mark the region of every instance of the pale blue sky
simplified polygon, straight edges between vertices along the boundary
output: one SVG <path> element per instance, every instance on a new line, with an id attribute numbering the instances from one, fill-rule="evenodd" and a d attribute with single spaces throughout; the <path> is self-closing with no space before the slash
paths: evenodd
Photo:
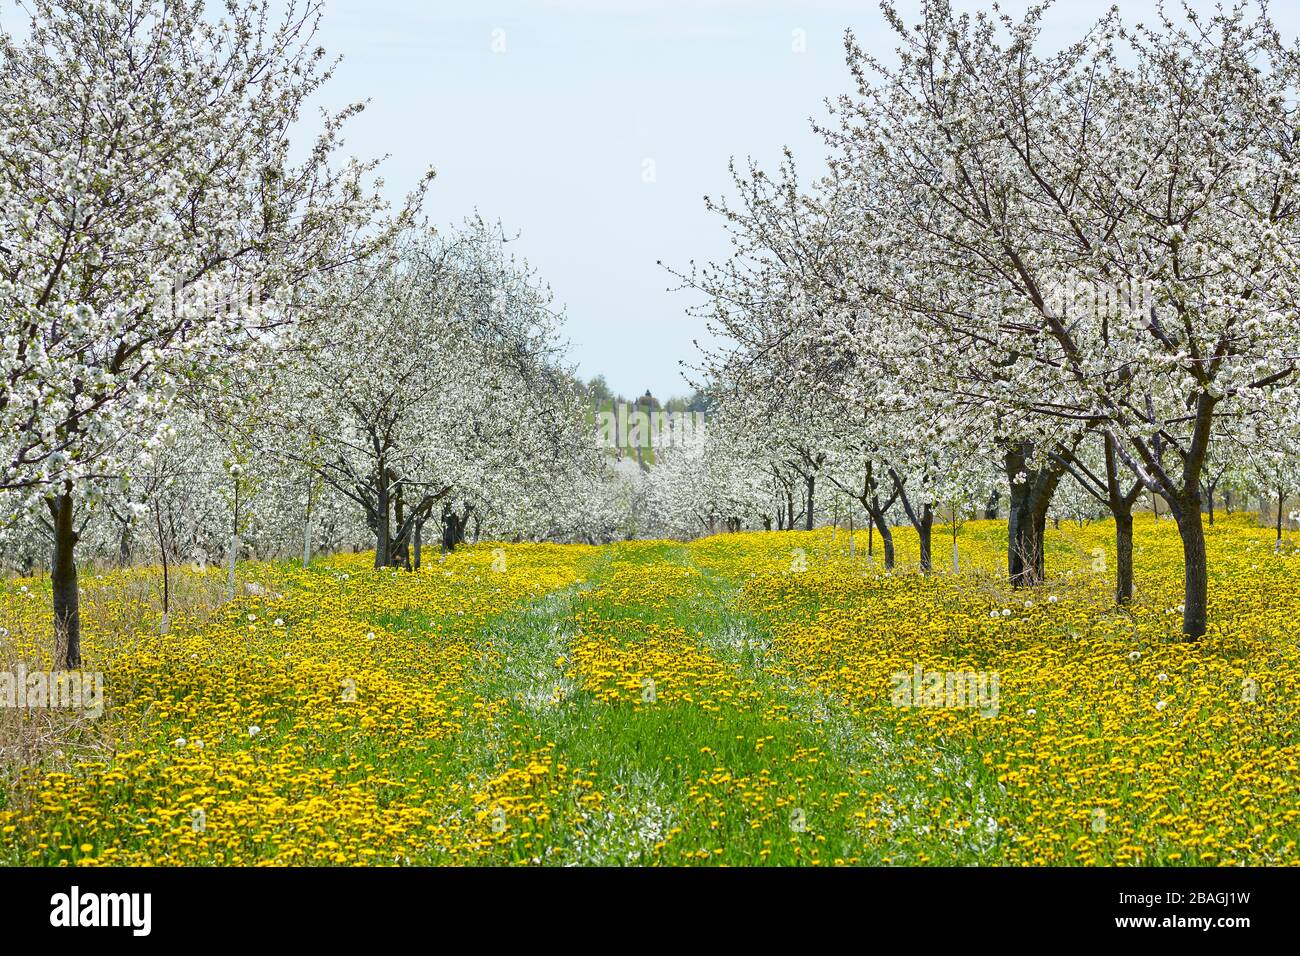
<path id="1" fill-rule="evenodd" d="M 700 2 L 439 2 L 334 0 L 326 6 L 325 47 L 345 57 L 328 94 L 335 101 L 371 96 L 368 111 L 354 122 L 348 141 L 360 154 L 389 152 L 385 174 L 393 191 L 411 182 L 426 163 L 438 169 L 426 209 L 438 225 L 456 221 L 476 208 L 520 234 L 518 249 L 538 267 L 568 311 L 567 334 L 583 377 L 604 373 L 613 388 L 630 395 L 650 389 L 660 396 L 687 391 L 676 363 L 695 354 L 691 339 L 704 334 L 702 323 L 684 315 L 688 294 L 666 292 L 674 280 L 655 260 L 684 266 L 690 260 L 726 255 L 726 242 L 718 221 L 705 210 L 701 197 L 725 191 L 729 156 L 775 162 L 787 142 L 814 167 L 821 152 L 807 120 L 822 111 L 821 99 L 845 88 L 841 33 L 850 22 L 865 34 L 879 33 L 880 13 L 868 5 Z M 794 53 L 794 30 L 805 30 L 806 52 Z M 645 182 L 646 161 L 653 162 L 654 182 Z"/>

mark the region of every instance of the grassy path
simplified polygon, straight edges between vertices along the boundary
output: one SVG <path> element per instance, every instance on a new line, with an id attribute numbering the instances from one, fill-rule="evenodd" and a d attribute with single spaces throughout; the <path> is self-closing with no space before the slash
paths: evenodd
<path id="1" fill-rule="evenodd" d="M 493 719 L 459 741 L 467 761 L 475 752 L 501 776 L 544 752 L 555 765 L 586 770 L 601 802 L 572 814 L 545 808 L 549 860 L 558 863 L 772 863 L 973 862 L 968 851 L 912 861 L 898 858 L 888 834 L 901 827 L 928 828 L 923 790 L 888 758 L 893 748 L 906 745 L 889 728 L 857 726 L 837 703 L 799 683 L 775 653 L 765 628 L 736 609 L 740 583 L 697 564 L 687 546 L 633 543 L 610 547 L 587 569 L 585 581 L 492 622 L 483 634 L 492 649 L 471 681 L 476 693 L 495 702 Z M 539 821 L 507 804 L 507 827 L 498 843 L 510 859 L 537 858 L 534 840 L 522 856 L 510 839 L 512 832 L 536 833 Z M 500 827 L 501 812 L 490 805 L 487 816 Z"/>

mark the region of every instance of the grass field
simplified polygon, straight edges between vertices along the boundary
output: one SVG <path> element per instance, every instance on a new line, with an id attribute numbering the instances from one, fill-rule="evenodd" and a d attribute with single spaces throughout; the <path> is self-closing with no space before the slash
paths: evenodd
<path id="1" fill-rule="evenodd" d="M 1140 518 L 1136 532 L 1136 603 L 1129 613 L 1110 602 L 1111 528 L 1103 522 L 1048 531 L 1048 585 L 1014 593 L 1002 583 L 1004 525 L 969 521 L 956 534 L 962 570 L 952 574 L 948 530 L 935 529 L 942 570 L 927 578 L 903 568 L 916 561 L 916 539 L 899 530 L 899 569 L 889 575 L 842 531 L 727 534 L 690 543 L 630 542 L 606 547 L 477 544 L 414 573 L 370 570 L 367 554 L 240 568 L 255 592 L 225 603 L 221 573 L 184 569 L 173 583 L 184 608 L 161 634 L 156 570 L 112 571 L 83 579 L 87 669 L 103 672 L 107 702 L 100 719 L 63 711 L 11 711 L 1 717 L 0 862 L 53 865 L 176 864 L 1292 864 L 1300 861 L 1300 552 L 1289 542 L 1276 553 L 1271 532 L 1236 514 L 1209 529 L 1212 633 L 1197 646 L 1180 643 L 1181 546 L 1172 524 Z M 0 665 L 48 666 L 49 582 L 31 578 L 0 585 Z M 996 676 L 996 706 L 899 706 L 894 675 L 921 670 Z"/>

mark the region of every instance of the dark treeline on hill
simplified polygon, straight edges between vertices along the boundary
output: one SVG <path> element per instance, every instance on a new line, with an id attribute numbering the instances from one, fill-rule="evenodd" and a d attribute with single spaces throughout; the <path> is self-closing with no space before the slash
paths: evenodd
<path id="1" fill-rule="evenodd" d="M 662 401 L 648 390 L 642 395 L 632 399 L 612 390 L 603 375 L 596 375 L 589 380 L 586 386 L 590 399 L 596 407 L 605 408 L 622 404 L 646 411 L 689 412 L 709 413 L 713 408 L 714 402 L 704 393 L 698 390 L 694 391 L 688 396 L 674 396 Z"/>

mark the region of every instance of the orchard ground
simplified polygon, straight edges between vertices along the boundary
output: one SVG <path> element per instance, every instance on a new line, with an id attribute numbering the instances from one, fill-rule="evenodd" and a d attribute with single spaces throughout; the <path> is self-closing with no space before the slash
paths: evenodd
<path id="1" fill-rule="evenodd" d="M 1130 611 L 1112 604 L 1113 526 L 1100 522 L 1048 531 L 1048 584 L 1014 592 L 1004 584 L 1004 524 L 969 521 L 956 530 L 962 569 L 919 575 L 915 536 L 897 529 L 898 569 L 887 575 L 860 531 L 851 555 L 845 530 L 728 534 L 689 542 L 631 542 L 606 546 L 479 544 L 427 559 L 420 573 L 370 569 L 372 555 L 322 557 L 305 569 L 287 563 L 241 564 L 240 598 L 227 602 L 222 571 L 173 570 L 173 614 L 163 634 L 156 569 L 114 570 L 82 578 L 86 670 L 104 673 L 103 716 L 60 710 L 0 710 L 0 860 L 13 865 L 175 864 L 1297 864 L 1300 835 L 1300 550 L 1239 513 L 1209 528 L 1212 630 L 1200 644 L 1180 641 L 1181 548 L 1174 524 L 1139 518 L 1135 536 L 1136 600 Z M 50 667 L 49 579 L 29 578 L 0 585 L 0 669 Z M 899 700 L 899 676 L 921 672 L 997 678 L 994 708 L 940 696 Z M 935 555 L 950 561 L 950 532 L 935 528 Z"/>

